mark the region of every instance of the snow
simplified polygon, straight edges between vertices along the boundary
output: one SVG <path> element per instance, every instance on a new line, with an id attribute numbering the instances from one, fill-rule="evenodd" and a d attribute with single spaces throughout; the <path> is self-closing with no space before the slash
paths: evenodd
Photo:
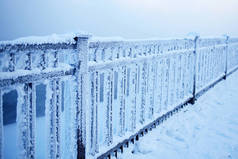
<path id="1" fill-rule="evenodd" d="M 173 159 L 171 158 L 182 159 L 199 159 L 203 158 L 210 159 L 238 158 L 238 111 L 237 107 L 238 99 L 238 87 L 237 83 L 238 76 L 238 72 L 236 72 L 230 76 L 226 80 L 219 83 L 198 99 L 195 105 L 189 105 L 180 112 L 176 114 L 145 136 L 139 140 L 136 144 L 125 150 L 125 152 L 118 158 L 125 159 L 135 158 L 138 159 L 157 159 L 161 158 L 166 159 Z"/>
<path id="2" fill-rule="evenodd" d="M 20 38 L 14 40 L 8 41 L 0 41 L 0 45 L 8 45 L 25 44 L 23 45 L 32 44 L 38 44 L 36 45 L 43 44 L 50 44 L 48 43 L 54 44 L 61 43 L 74 44 L 77 42 L 73 39 L 76 37 L 81 37 L 79 36 L 86 37 L 84 36 L 89 37 L 90 35 L 91 34 L 82 31 L 77 33 L 72 33 L 57 35 L 59 34 L 54 34 L 47 36 L 32 36 Z"/>

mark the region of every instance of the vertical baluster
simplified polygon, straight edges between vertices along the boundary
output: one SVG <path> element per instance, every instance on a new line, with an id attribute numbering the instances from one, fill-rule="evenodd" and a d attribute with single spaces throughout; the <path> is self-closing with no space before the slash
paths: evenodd
<path id="1" fill-rule="evenodd" d="M 155 94 L 154 101 L 154 112 L 156 113 L 160 112 L 159 107 L 160 109 L 160 103 L 159 105 L 160 101 L 160 85 L 159 81 L 160 83 L 159 74 L 159 61 L 157 58 L 155 61 L 155 76 L 154 74 L 155 78 L 154 76 L 155 80 L 154 78 L 155 82 L 154 80 L 155 84 L 155 88 L 153 89 L 155 89 L 154 96 Z M 155 53 L 157 53 L 156 50 L 155 48 Z"/>
<path id="2" fill-rule="evenodd" d="M 166 59 L 162 58 L 161 61 L 161 81 L 162 79 L 161 86 L 161 91 L 162 89 L 161 93 L 162 91 L 161 98 L 162 96 L 161 102 L 162 100 L 161 106 L 164 111 L 166 108 L 166 104 L 165 106 L 166 102 L 166 94 L 167 96 L 166 89 Z"/>
<path id="3" fill-rule="evenodd" d="M 179 55 L 175 54 L 174 59 L 174 102 L 177 103 L 178 101 L 177 97 L 178 89 L 178 64 L 179 64 L 177 60 L 178 60 L 178 56 Z"/>
<path id="4" fill-rule="evenodd" d="M 145 120 L 145 116 L 146 100 L 146 95 L 147 77 L 146 79 L 147 75 L 147 65 L 146 61 L 144 62 L 143 63 L 141 73 L 141 98 L 140 113 L 140 120 L 139 120 L 141 124 L 143 124 Z"/>
<path id="5" fill-rule="evenodd" d="M 189 81 L 190 83 L 189 78 L 191 75 L 189 73 L 189 54 L 191 53 L 187 52 L 186 55 L 186 91 L 185 96 L 187 97 L 189 94 L 189 83 L 190 85 Z"/>
<path id="6" fill-rule="evenodd" d="M 170 59 L 168 58 L 166 58 L 165 61 L 165 75 L 164 73 L 165 77 L 165 82 L 164 80 L 165 84 L 164 82 L 165 88 L 165 99 L 164 104 L 165 110 L 166 110 L 168 106 L 169 92 L 169 83 L 170 85 L 169 80 L 170 76 L 169 78 L 170 63 Z"/>
<path id="7" fill-rule="evenodd" d="M 209 63 L 210 57 L 209 57 L 211 53 L 211 49 L 209 49 L 207 53 L 206 51 L 206 80 L 205 84 L 207 84 L 209 81 L 209 76 L 210 70 Z"/>
<path id="8" fill-rule="evenodd" d="M 209 60 L 208 59 L 209 63 L 208 61 L 209 72 L 208 77 L 209 81 L 213 80 L 215 78 L 213 77 L 217 77 L 214 75 L 214 69 L 213 71 L 214 67 L 213 69 L 212 65 L 214 62 L 218 63 L 215 61 L 213 60 L 218 60 L 217 57 L 218 53 L 217 55 L 217 50 L 215 47 L 209 54 L 208 56 Z M 217 74 L 217 65 L 215 65 L 215 68 Z M 216 57 L 215 59 L 213 58 Z"/>
<path id="9" fill-rule="evenodd" d="M 3 102 L 2 99 L 3 101 L 2 97 L 3 93 L 2 95 L 2 91 L 0 88 L 0 159 L 3 159 L 3 145 L 4 141 L 3 128 Z"/>
<path id="10" fill-rule="evenodd" d="M 201 71 L 200 66 L 201 56 L 200 58 L 201 53 L 198 47 L 195 53 L 194 52 L 195 59 L 198 59 L 195 61 L 196 63 L 195 62 L 196 66 L 196 71 L 195 69 L 196 73 L 195 71 L 196 77 L 196 89 L 195 87 L 196 90 L 199 89 L 200 83 L 200 69 Z"/>
<path id="11" fill-rule="evenodd" d="M 177 72 L 176 74 L 177 78 L 176 83 L 176 98 L 179 102 L 180 98 L 180 94 L 181 84 L 180 86 L 181 80 L 181 74 L 180 76 L 181 72 L 181 55 L 178 55 L 177 60 L 177 69 L 176 73 Z"/>
<path id="12" fill-rule="evenodd" d="M 207 73 L 208 77 L 208 82 L 209 82 L 214 78 L 210 75 L 215 74 L 215 78 L 216 77 L 217 69 L 217 60 L 216 62 L 217 58 L 217 52 L 216 54 L 217 49 L 215 48 L 211 50 L 208 55 L 208 75 Z M 211 62 L 212 64 L 214 60 L 214 68 L 211 67 Z M 211 55 L 212 56 L 214 57 L 212 61 Z"/>
<path id="13" fill-rule="evenodd" d="M 205 79 L 205 68 L 206 70 L 205 65 L 205 51 L 202 51 L 202 55 L 201 68 L 201 87 L 203 87 L 205 82 L 204 83 Z"/>
<path id="14" fill-rule="evenodd" d="M 188 95 L 190 96 L 192 93 L 192 87 L 191 87 L 193 84 L 193 77 L 192 79 L 193 75 L 192 71 L 193 65 L 192 64 L 193 60 L 192 62 L 193 58 L 192 60 L 191 57 L 192 52 L 189 52 L 188 55 L 188 67 L 187 65 L 188 71 Z"/>
<path id="15" fill-rule="evenodd" d="M 197 57 L 198 55 L 198 60 L 197 61 L 198 65 L 197 72 L 196 71 L 198 79 L 197 80 L 197 88 L 198 90 L 201 86 L 201 82 L 202 68 L 201 69 L 202 61 L 202 51 L 198 49 L 198 53 Z"/>
<path id="16" fill-rule="evenodd" d="M 133 65 L 131 69 L 132 73 L 131 72 L 130 88 L 130 99 L 131 113 L 131 117 L 130 121 L 131 119 L 130 131 L 132 131 L 136 129 L 136 115 L 137 111 L 136 113 L 137 107 L 137 95 L 136 97 L 137 89 L 137 64 Z"/>
<path id="17" fill-rule="evenodd" d="M 145 120 L 149 118 L 150 116 L 150 107 L 151 109 L 150 102 L 150 96 L 151 92 L 150 91 L 151 81 L 151 77 L 152 73 L 150 71 L 152 70 L 150 70 L 152 63 L 150 61 L 146 61 L 147 65 L 146 74 L 147 75 L 146 78 L 146 95 L 147 93 L 145 100 Z M 147 49 L 146 53 L 148 54 L 150 53 L 149 50 L 151 48 L 147 47 Z"/>
<path id="18" fill-rule="evenodd" d="M 9 56 L 9 62 L 8 67 L 8 71 L 11 72 L 15 71 L 16 64 L 15 57 L 15 53 L 10 53 Z"/>
<path id="19" fill-rule="evenodd" d="M 91 104 L 90 111 L 90 153 L 91 155 L 95 155 L 95 151 L 94 138 L 95 140 L 94 136 L 95 138 L 94 133 L 95 135 L 94 131 L 95 121 L 94 117 L 95 111 L 95 96 L 94 98 L 95 94 L 95 73 L 93 73 L 95 72 L 91 73 L 90 82 L 90 106 Z"/>
<path id="20" fill-rule="evenodd" d="M 35 158 L 35 130 L 36 106 L 36 102 L 35 100 L 36 96 L 35 85 L 31 83 L 26 83 L 22 85 L 24 86 L 19 87 L 18 90 L 19 98 L 18 96 L 17 114 L 18 138 L 19 154 L 20 158 Z M 26 56 L 25 66 L 25 70 L 31 70 L 32 65 L 31 58 L 31 53 L 27 53 Z M 9 67 L 13 70 L 15 70 L 15 63 L 11 61 L 11 66 Z"/>
<path id="21" fill-rule="evenodd" d="M 113 110 L 112 114 L 113 113 L 112 117 L 113 123 L 113 134 L 117 134 L 119 129 L 119 115 L 120 109 L 119 104 L 120 106 L 119 99 L 118 94 L 119 94 L 118 92 L 119 88 L 118 84 L 119 79 L 118 72 L 118 67 L 112 69 L 115 71 L 113 73 Z M 116 52 L 114 55 L 117 54 Z"/>
<path id="22" fill-rule="evenodd" d="M 61 138 L 60 134 L 61 128 L 61 119 L 60 121 L 61 113 L 60 109 L 61 107 L 61 99 L 62 95 L 61 94 L 62 92 L 61 87 L 61 83 L 59 79 L 55 79 L 57 80 L 48 81 L 50 82 L 47 85 L 47 92 L 48 94 L 46 98 L 47 98 L 46 107 L 46 116 L 47 120 L 49 123 L 47 124 L 48 128 L 47 127 L 48 133 L 48 155 L 47 153 L 48 158 L 61 158 Z M 54 68 L 58 67 L 58 53 L 59 52 L 55 51 L 53 57 L 54 57 L 53 62 L 53 66 Z M 46 64 L 47 62 L 45 57 L 42 57 L 42 61 L 41 61 L 43 65 L 41 65 L 42 69 L 44 69 L 47 67 Z"/>
<path id="23" fill-rule="evenodd" d="M 152 60 L 151 64 L 149 66 L 150 70 L 149 71 L 150 73 L 148 85 L 149 89 L 148 95 L 149 93 L 149 107 L 148 118 L 151 119 L 153 118 L 154 112 L 154 105 L 155 91 L 156 87 L 155 89 L 155 65 L 156 65 L 154 60 Z"/>
<path id="24" fill-rule="evenodd" d="M 112 129 L 112 110 L 113 94 L 113 70 L 108 70 L 106 78 L 106 130 L 107 128 L 106 133 L 106 143 L 108 146 L 113 142 Z"/>
<path id="25" fill-rule="evenodd" d="M 224 64 L 225 62 L 225 66 L 224 70 L 225 68 L 224 72 L 225 74 L 224 78 L 225 80 L 227 75 L 228 71 L 227 73 L 228 69 L 228 59 L 229 61 L 228 56 L 229 51 L 230 53 L 229 48 L 229 44 L 228 46 L 229 42 L 229 36 L 226 36 L 226 42 L 225 40 L 226 45 L 225 50 L 225 55 L 224 62 L 225 60 Z"/>
<path id="26" fill-rule="evenodd" d="M 137 101 L 136 116 L 136 124 L 140 123 L 140 113 L 141 99 L 140 101 L 141 93 L 141 82 L 140 84 L 141 80 L 141 67 L 140 63 L 137 63 L 137 70 L 136 74 L 137 72 L 137 76 L 136 78 L 137 82 L 136 93 L 137 99 L 136 103 Z"/>
<path id="27" fill-rule="evenodd" d="M 98 111 L 99 93 L 98 87 L 99 85 L 98 75 L 98 71 L 91 73 L 91 77 L 90 82 L 91 87 L 90 102 L 91 106 L 90 111 L 91 109 L 90 116 L 90 148 L 90 152 L 92 155 L 96 155 L 94 154 L 99 151 L 98 142 Z"/>
<path id="28" fill-rule="evenodd" d="M 158 89 L 159 89 L 158 93 L 159 97 L 158 96 L 159 100 L 158 106 L 159 105 L 157 112 L 159 113 L 161 111 L 162 107 L 162 103 L 163 91 L 162 92 L 163 84 L 163 78 L 162 74 L 163 76 L 162 68 L 163 70 L 163 66 L 162 63 L 163 65 L 162 61 L 163 63 L 162 59 L 160 59 L 158 65 L 159 63 L 158 68 Z"/>
<path id="29" fill-rule="evenodd" d="M 205 81 L 206 85 L 209 81 L 209 75 L 210 71 L 209 64 L 209 60 L 210 60 L 209 56 L 211 52 L 211 50 L 210 48 L 206 54 L 206 67 L 205 65 L 206 69 L 206 83 Z"/>
<path id="30" fill-rule="evenodd" d="M 119 114 L 120 118 L 119 122 L 120 128 L 119 135 L 122 136 L 124 135 L 125 131 L 125 96 L 126 88 L 125 90 L 126 86 L 126 66 L 122 66 L 119 70 L 120 71 L 119 76 L 120 77 L 119 80 L 119 92 L 120 108 L 120 112 Z"/>
<path id="31" fill-rule="evenodd" d="M 174 56 L 171 56 L 170 59 L 170 69 L 169 74 L 170 80 L 169 85 L 170 83 L 169 88 L 169 106 L 173 106 L 171 105 L 174 104 L 174 98 L 175 90 L 174 92 L 175 84 L 175 78 L 174 80 L 175 76 L 175 61 Z"/>
<path id="32" fill-rule="evenodd" d="M 209 61 L 208 65 L 209 63 L 209 68 L 210 72 L 213 76 L 208 80 L 213 80 L 218 77 L 219 73 L 218 75 L 218 65 L 219 67 L 218 62 L 218 49 L 220 48 L 213 48 L 215 49 L 211 52 L 212 56 L 212 58 L 211 60 L 209 55 Z M 211 67 L 210 63 L 211 64 L 212 63 L 214 67 Z M 210 78 L 210 75 L 209 76 Z"/>
<path id="33" fill-rule="evenodd" d="M 125 107 L 125 117 L 126 127 L 126 131 L 131 130 L 131 122 L 132 124 L 131 115 L 132 107 L 130 101 L 131 103 L 131 98 L 130 94 L 131 86 L 130 84 L 131 76 L 132 65 L 127 65 L 126 74 L 126 94 L 125 98 L 126 96 L 125 100 L 126 98 L 125 104 L 126 102 Z"/>
<path id="34" fill-rule="evenodd" d="M 35 94 L 34 96 L 35 90 L 32 84 L 32 83 L 24 84 L 18 88 L 18 95 L 17 116 L 18 145 L 19 147 L 19 158 L 34 158 L 35 156 Z"/>
<path id="35" fill-rule="evenodd" d="M 181 84 L 180 95 L 180 99 L 183 99 L 184 97 L 184 84 L 185 86 L 184 75 L 185 71 L 183 70 L 185 70 L 184 59 L 184 55 L 181 55 L 181 74 L 180 72 L 181 78 Z"/>
<path id="36" fill-rule="evenodd" d="M 98 152 L 99 152 L 99 148 L 98 141 L 99 140 L 98 137 L 98 113 L 99 97 L 99 73 L 100 72 L 96 71 L 95 78 L 95 148 L 96 146 L 95 151 Z"/>
<path id="37" fill-rule="evenodd" d="M 61 96 L 61 89 L 59 80 L 52 80 L 54 81 L 49 81 L 49 83 L 47 85 L 47 91 L 46 114 L 47 122 L 50 122 L 47 124 L 48 136 L 48 150 L 47 157 L 51 159 L 54 158 L 60 158 L 61 155 L 60 150 L 60 143 L 61 145 L 60 138 L 60 120 Z"/>
<path id="38" fill-rule="evenodd" d="M 200 78 L 199 80 L 200 82 L 199 87 L 200 89 L 203 85 L 202 86 L 203 78 L 203 65 L 204 61 L 203 56 L 203 50 L 201 50 L 200 53 L 200 72 L 199 70 L 200 74 Z"/>
<path id="39" fill-rule="evenodd" d="M 205 86 L 207 82 L 208 68 L 208 60 L 207 56 L 210 50 L 209 49 L 205 52 L 204 53 L 204 77 L 203 86 Z"/>
<path id="40" fill-rule="evenodd" d="M 46 52 L 42 52 L 40 56 L 39 68 L 42 70 L 46 69 L 47 65 L 47 56 Z"/>
<path id="41" fill-rule="evenodd" d="M 183 98 L 184 98 L 186 94 L 187 81 L 186 77 L 187 71 L 187 61 L 186 52 L 183 56 L 183 76 L 182 74 L 183 78 L 182 76 L 183 82 L 182 86 L 183 85 L 182 99 Z"/>

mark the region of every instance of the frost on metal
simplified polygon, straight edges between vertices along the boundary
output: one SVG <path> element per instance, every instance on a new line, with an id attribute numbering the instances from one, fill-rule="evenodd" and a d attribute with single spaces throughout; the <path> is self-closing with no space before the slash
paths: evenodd
<path id="1" fill-rule="evenodd" d="M 198 92 L 203 90 L 218 78 L 228 74 L 238 66 L 238 40 L 234 38 L 227 38 L 179 39 L 160 39 L 128 40 L 120 38 L 96 38 L 89 41 L 87 35 L 80 37 L 74 35 L 60 36 L 54 35 L 50 37 L 18 39 L 12 42 L 0 42 L 0 97 L 0 125 L 1 129 L 0 136 L 0 142 L 1 156 L 3 147 L 2 122 L 2 92 L 9 88 L 18 89 L 17 120 L 18 152 L 20 158 L 35 158 L 35 108 L 35 85 L 39 82 L 44 82 L 47 86 L 46 114 L 47 128 L 47 158 L 65 158 L 69 159 L 80 158 L 94 158 L 103 153 L 141 128 L 146 123 L 152 122 L 154 118 L 158 118 L 160 114 L 168 111 L 177 104 L 196 96 Z M 61 115 L 61 101 L 64 101 L 64 111 Z M 64 90 L 60 87 L 63 81 Z"/>
<path id="2" fill-rule="evenodd" d="M 105 141 L 107 145 L 109 145 L 113 142 L 112 129 L 112 111 L 113 95 L 113 70 L 108 70 L 106 74 L 106 91 L 105 89 L 106 97 L 106 135 L 105 133 L 106 137 L 106 141 Z"/>
<path id="3" fill-rule="evenodd" d="M 59 80 L 54 80 L 48 82 L 46 92 L 47 92 L 46 99 L 46 111 L 47 131 L 47 147 L 48 145 L 47 152 L 47 157 L 50 158 L 57 158 L 55 159 L 61 158 L 61 154 L 62 155 L 60 150 L 61 142 L 61 138 L 60 134 L 61 128 L 61 121 L 60 116 L 61 110 L 60 112 L 61 104 L 61 92 L 62 92 L 61 88 L 61 84 Z"/>
<path id="4" fill-rule="evenodd" d="M 35 111 L 35 94 L 34 96 L 35 89 L 31 82 L 28 84 L 22 84 L 24 85 L 18 87 L 17 89 L 18 93 L 17 112 L 17 125 L 18 145 L 18 154 L 19 158 L 34 158 L 35 152 L 35 116 L 36 118 Z"/>
<path id="5" fill-rule="evenodd" d="M 119 69 L 120 73 L 119 74 L 119 98 L 120 104 L 119 108 L 120 106 L 119 119 L 119 135 L 122 136 L 124 135 L 125 131 L 125 103 L 126 87 L 126 66 L 124 66 Z"/>
<path id="6" fill-rule="evenodd" d="M 141 95 L 140 99 L 141 97 L 140 113 L 140 122 L 142 125 L 145 121 L 145 113 L 146 101 L 146 97 L 147 93 L 146 95 L 147 81 L 147 63 L 145 62 L 143 62 L 141 73 Z"/>

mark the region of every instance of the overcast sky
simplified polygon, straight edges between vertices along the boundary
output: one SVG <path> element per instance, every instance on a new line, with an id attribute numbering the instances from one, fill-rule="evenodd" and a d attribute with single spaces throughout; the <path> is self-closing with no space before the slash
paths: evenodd
<path id="1" fill-rule="evenodd" d="M 194 32 L 198 33 L 202 36 L 210 36 L 214 35 L 219 36 L 223 34 L 228 34 L 232 36 L 238 36 L 238 0 L 0 0 L 0 40 L 9 40 L 24 36 L 39 35 L 46 35 L 56 33 L 60 34 L 70 32 L 76 32 L 82 30 L 97 36 L 121 36 L 127 38 L 139 38 L 162 37 L 181 37 L 185 36 L 190 32 Z"/>

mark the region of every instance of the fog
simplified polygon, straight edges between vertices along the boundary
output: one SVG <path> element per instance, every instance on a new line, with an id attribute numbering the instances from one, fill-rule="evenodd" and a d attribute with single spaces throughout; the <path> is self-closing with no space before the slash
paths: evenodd
<path id="1" fill-rule="evenodd" d="M 238 36 L 238 0 L 197 0 L 193 1 L 189 0 L 107 0 L 23 0 L 0 0 L 0 40 L 9 40 L 24 36 L 39 35 L 46 35 L 55 33 L 59 34 L 71 32 L 77 32 L 81 30 L 86 31 L 97 36 L 121 36 L 127 38 L 139 38 L 162 37 L 182 37 L 191 32 L 195 32 L 203 36 L 219 36 L 226 34 L 233 36 Z"/>

